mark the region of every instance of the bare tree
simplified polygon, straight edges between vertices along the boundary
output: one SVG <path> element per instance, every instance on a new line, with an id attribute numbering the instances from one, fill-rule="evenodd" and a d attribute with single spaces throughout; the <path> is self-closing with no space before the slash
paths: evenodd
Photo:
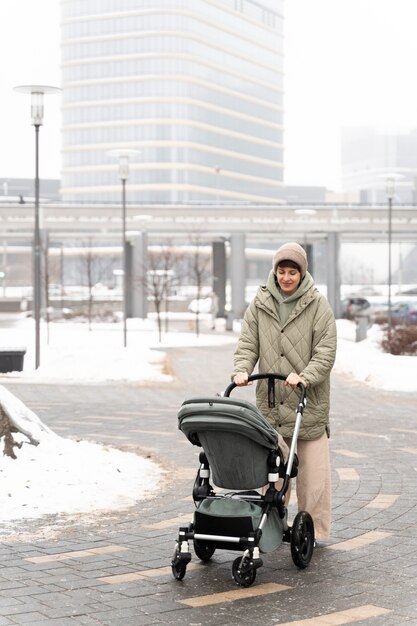
<path id="1" fill-rule="evenodd" d="M 200 302 L 204 285 L 211 275 L 211 257 L 203 252 L 202 248 L 201 235 L 197 233 L 195 233 L 190 236 L 190 242 L 193 247 L 193 252 L 190 265 L 190 277 L 196 287 L 196 295 L 197 305 L 195 311 L 195 326 L 196 336 L 199 337 L 200 307 Z"/>
<path id="2" fill-rule="evenodd" d="M 164 311 L 165 315 L 165 332 L 167 333 L 169 329 L 169 321 L 170 299 L 174 295 L 176 288 L 180 286 L 187 273 L 182 262 L 185 256 L 184 252 L 180 252 L 178 248 L 174 247 L 171 242 L 161 248 L 160 255 L 160 259 L 165 275 Z"/>
<path id="3" fill-rule="evenodd" d="M 152 298 L 154 305 L 157 321 L 159 342 L 162 340 L 162 310 L 164 307 L 165 317 L 165 332 L 168 332 L 168 324 L 169 302 L 175 288 L 180 284 L 182 276 L 178 269 L 183 254 L 178 251 L 172 244 L 172 242 L 168 242 L 154 250 L 149 250 L 148 259 L 148 265 L 146 273 L 142 278 L 145 282 L 147 292 Z"/>
<path id="4" fill-rule="evenodd" d="M 110 268 L 113 266 L 114 260 L 113 258 L 103 257 L 100 253 L 96 251 L 92 243 L 92 239 L 89 238 L 88 243 L 84 245 L 85 251 L 80 260 L 81 266 L 81 280 L 82 284 L 86 283 L 88 291 L 87 302 L 87 311 L 88 327 L 90 331 L 92 327 L 94 293 L 94 288 L 96 284 L 103 281 L 108 277 Z"/>

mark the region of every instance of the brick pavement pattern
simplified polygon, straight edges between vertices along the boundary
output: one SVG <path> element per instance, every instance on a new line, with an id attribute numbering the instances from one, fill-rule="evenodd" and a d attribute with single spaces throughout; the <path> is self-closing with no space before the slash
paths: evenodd
<path id="1" fill-rule="evenodd" d="M 198 449 L 192 446 L 177 428 L 177 412 L 184 398 L 221 392 L 229 382 L 234 345 L 168 350 L 168 359 L 177 379 L 171 384 L 46 385 L 8 382 L 5 386 L 30 407 L 49 426 L 62 436 L 98 441 L 149 456 L 163 465 L 165 478 L 154 487 L 154 497 L 126 510 L 86 516 L 50 515 L 39 520 L 17 521 L 14 533 L 0 527 L 0 626 L 12 625 L 51 626 L 139 626 L 151 624 L 177 626 L 304 625 L 361 624 L 395 626 L 417 624 L 417 423 L 416 419 L 417 393 L 382 392 L 333 374 L 332 393 L 331 451 L 333 474 L 333 524 L 331 544 L 315 551 L 310 567 L 302 571 L 294 566 L 287 543 L 263 557 L 264 563 L 253 586 L 245 590 L 236 586 L 231 576 L 231 564 L 237 553 L 217 551 L 209 564 L 202 564 L 194 555 L 183 582 L 174 581 L 169 565 L 179 525 L 192 519 L 193 506 L 191 491 L 198 464 Z M 253 402 L 253 387 L 234 391 Z M 295 507 L 290 503 L 290 519 Z"/>

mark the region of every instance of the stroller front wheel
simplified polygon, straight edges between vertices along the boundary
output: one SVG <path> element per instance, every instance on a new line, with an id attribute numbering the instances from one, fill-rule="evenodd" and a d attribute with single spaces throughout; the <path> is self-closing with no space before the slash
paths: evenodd
<path id="1" fill-rule="evenodd" d="M 252 567 L 246 568 L 242 565 L 242 557 L 238 557 L 233 561 L 232 568 L 232 575 L 236 583 L 240 586 L 244 587 L 248 587 L 252 585 L 256 578 L 256 568 Z"/>
<path id="2" fill-rule="evenodd" d="M 314 548 L 314 524 L 311 515 L 305 511 L 301 511 L 296 516 L 293 523 L 291 531 L 291 553 L 294 564 L 299 568 L 303 569 L 307 567 L 311 559 Z"/>
<path id="3" fill-rule="evenodd" d="M 182 580 L 184 577 L 186 573 L 186 568 L 187 564 L 182 561 L 180 561 L 172 565 L 172 573 L 175 579 L 178 580 Z"/>
<path id="4" fill-rule="evenodd" d="M 191 561 L 191 557 L 190 553 L 181 553 L 179 550 L 177 543 L 174 552 L 173 557 L 171 561 L 171 566 L 173 577 L 177 580 L 182 580 L 186 573 L 187 564 Z"/>

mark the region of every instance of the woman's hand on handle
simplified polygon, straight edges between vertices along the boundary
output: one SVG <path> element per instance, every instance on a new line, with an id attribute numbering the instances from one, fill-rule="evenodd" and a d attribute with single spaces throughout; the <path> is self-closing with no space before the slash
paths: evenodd
<path id="1" fill-rule="evenodd" d="M 290 385 L 294 390 L 296 389 L 298 384 L 300 383 L 304 385 L 305 386 L 306 384 L 303 378 L 301 377 L 297 374 L 293 372 L 291 372 L 287 377 L 284 384 L 287 385 L 285 386 Z"/>
<path id="2" fill-rule="evenodd" d="M 249 376 L 247 372 L 240 372 L 235 375 L 233 379 L 234 384 L 238 386 L 243 386 L 252 384 L 252 381 L 248 381 Z"/>

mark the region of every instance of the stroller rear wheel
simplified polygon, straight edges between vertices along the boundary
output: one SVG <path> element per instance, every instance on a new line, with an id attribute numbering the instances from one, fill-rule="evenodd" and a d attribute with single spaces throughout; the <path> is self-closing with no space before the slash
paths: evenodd
<path id="1" fill-rule="evenodd" d="M 311 515 L 305 511 L 301 511 L 296 516 L 293 523 L 291 531 L 291 553 L 294 564 L 299 568 L 303 569 L 307 567 L 311 559 L 314 548 L 314 524 Z"/>
<path id="2" fill-rule="evenodd" d="M 213 555 L 215 551 L 215 547 L 209 543 L 202 541 L 194 540 L 194 550 L 197 557 L 202 561 L 206 562 L 210 561 L 210 560 Z"/>
<path id="3" fill-rule="evenodd" d="M 248 587 L 252 585 L 256 578 L 256 567 L 251 567 L 246 565 L 247 559 L 241 557 L 237 557 L 233 562 L 232 567 L 232 574 L 235 581 L 238 585 L 244 587 Z"/>

